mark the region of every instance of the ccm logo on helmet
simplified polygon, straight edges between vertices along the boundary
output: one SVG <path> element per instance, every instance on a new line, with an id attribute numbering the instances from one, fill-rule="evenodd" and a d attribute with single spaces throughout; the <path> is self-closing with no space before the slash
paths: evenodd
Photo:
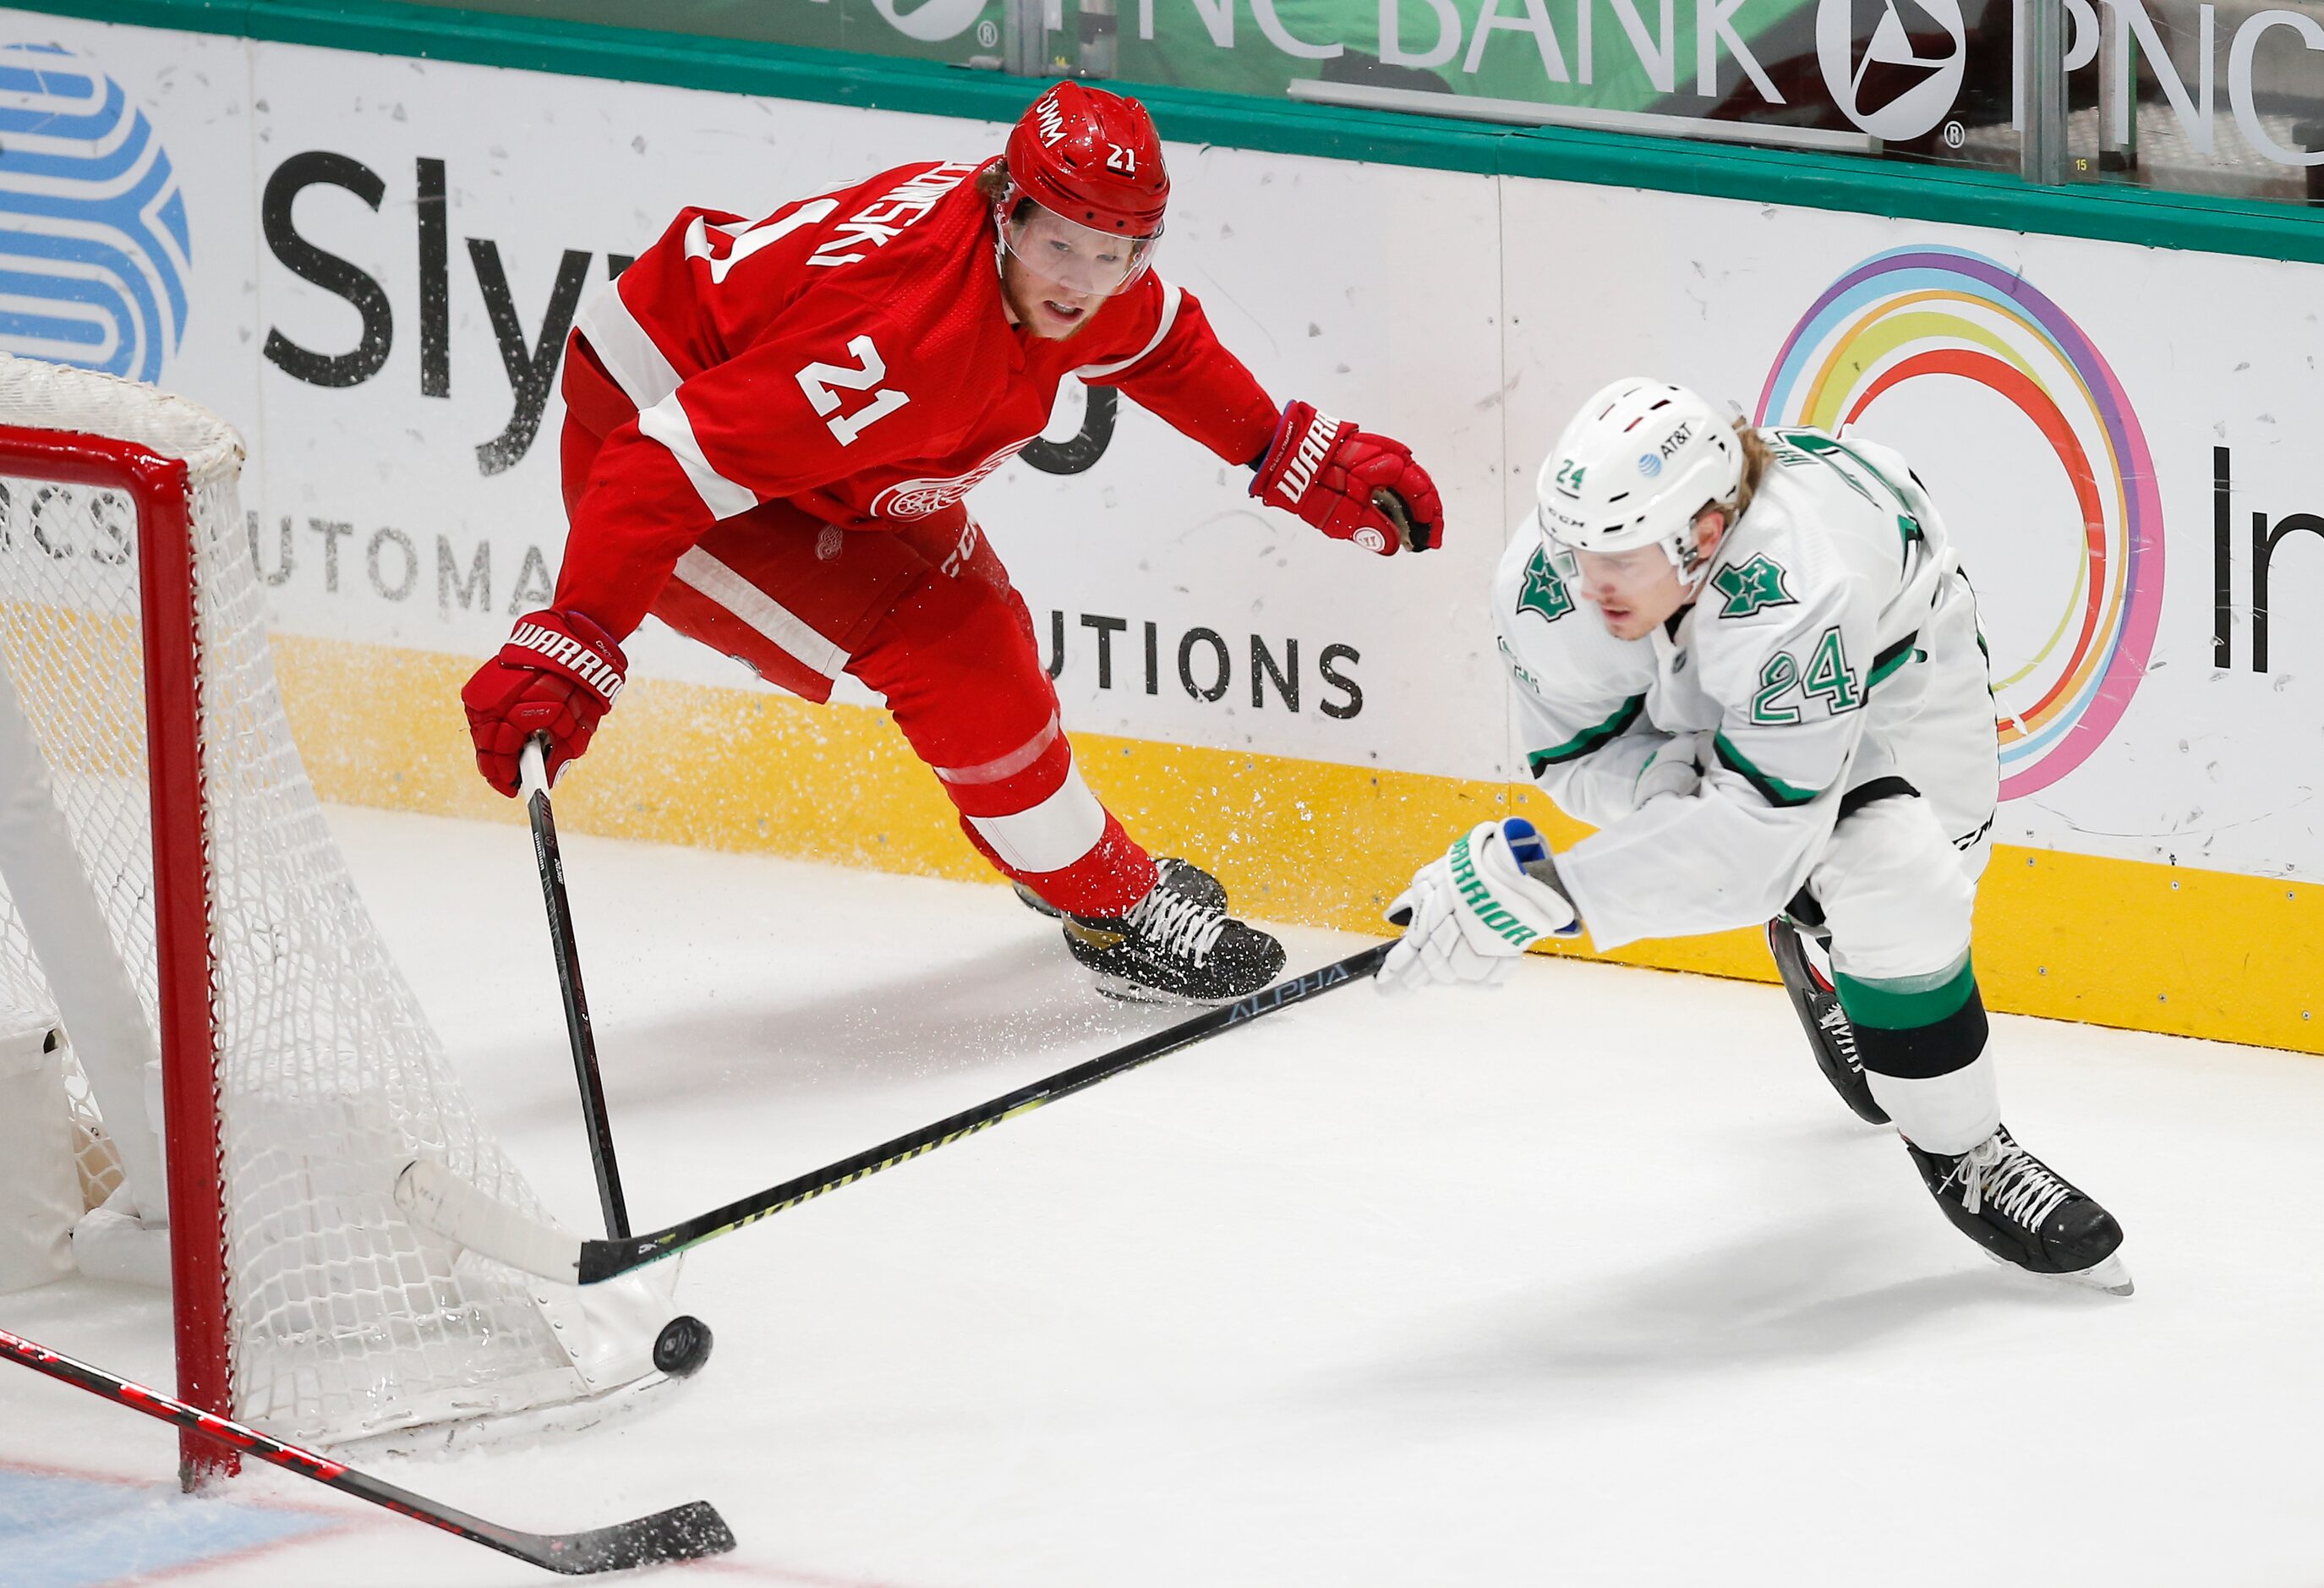
<path id="1" fill-rule="evenodd" d="M 1035 105 L 1034 111 L 1039 134 L 1045 146 L 1053 147 L 1065 137 L 1062 111 L 1057 105 L 1056 91 L 1052 91 Z"/>

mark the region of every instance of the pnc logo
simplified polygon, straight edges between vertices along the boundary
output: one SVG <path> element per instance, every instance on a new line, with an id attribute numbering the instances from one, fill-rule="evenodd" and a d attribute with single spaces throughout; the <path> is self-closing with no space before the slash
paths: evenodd
<path id="1" fill-rule="evenodd" d="M 1861 131 L 1888 142 L 1907 142 L 1931 133 L 1946 118 L 1961 89 L 1967 64 L 1966 31 L 1959 0 L 1820 0 L 1816 23 L 1817 57 L 1823 79 L 1836 106 Z M 1872 21 L 1869 37 L 1858 44 L 1858 17 Z M 1918 52 L 1924 46 L 1937 51 L 1930 56 Z"/>

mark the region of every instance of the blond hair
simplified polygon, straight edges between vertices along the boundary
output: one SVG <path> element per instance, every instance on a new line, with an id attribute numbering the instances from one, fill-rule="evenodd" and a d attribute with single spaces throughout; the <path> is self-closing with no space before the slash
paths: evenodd
<path id="1" fill-rule="evenodd" d="M 977 172 L 972 182 L 973 189 L 996 209 L 1006 198 L 1012 185 L 1005 158 L 996 157 Z M 1007 219 L 1013 224 L 1022 224 L 1038 201 L 1021 191 Z"/>

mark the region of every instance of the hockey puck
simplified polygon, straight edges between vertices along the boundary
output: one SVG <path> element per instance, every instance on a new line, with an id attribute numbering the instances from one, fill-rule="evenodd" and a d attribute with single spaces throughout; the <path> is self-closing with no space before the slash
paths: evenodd
<path id="1" fill-rule="evenodd" d="M 672 1378 L 687 1378 L 699 1371 L 708 1359 L 715 1341 L 712 1330 L 700 1318 L 683 1314 L 670 1320 L 659 1332 L 653 1348 L 652 1358 L 655 1368 Z"/>

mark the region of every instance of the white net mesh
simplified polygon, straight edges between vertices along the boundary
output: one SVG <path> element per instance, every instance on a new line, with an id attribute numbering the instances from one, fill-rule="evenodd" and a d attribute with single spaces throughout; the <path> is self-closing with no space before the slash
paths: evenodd
<path id="1" fill-rule="evenodd" d="M 114 435 L 188 460 L 191 480 L 219 1109 L 234 1380 L 238 1415 L 286 1436 L 327 1441 L 421 1423 L 510 1411 L 602 1391 L 642 1370 L 645 1343 L 588 1341 L 572 1294 L 481 1261 L 407 1224 L 391 1198 L 395 1170 L 422 1150 L 510 1205 L 538 1215 L 539 1203 L 465 1103 L 431 1029 L 389 958 L 336 850 L 291 740 L 273 679 L 261 587 L 235 489 L 241 450 L 230 429 L 192 404 L 124 382 L 0 356 L 0 424 Z M 49 481 L 0 478 L 0 648 L 113 947 L 134 988 L 149 1049 L 158 1000 L 134 527 L 127 501 L 114 493 Z M 141 1088 L 93 1057 L 71 1083 L 94 1178 L 111 1143 L 145 1127 Z M 34 1011 L 55 1006 L 15 900 L 0 899 L 0 1000 Z"/>

